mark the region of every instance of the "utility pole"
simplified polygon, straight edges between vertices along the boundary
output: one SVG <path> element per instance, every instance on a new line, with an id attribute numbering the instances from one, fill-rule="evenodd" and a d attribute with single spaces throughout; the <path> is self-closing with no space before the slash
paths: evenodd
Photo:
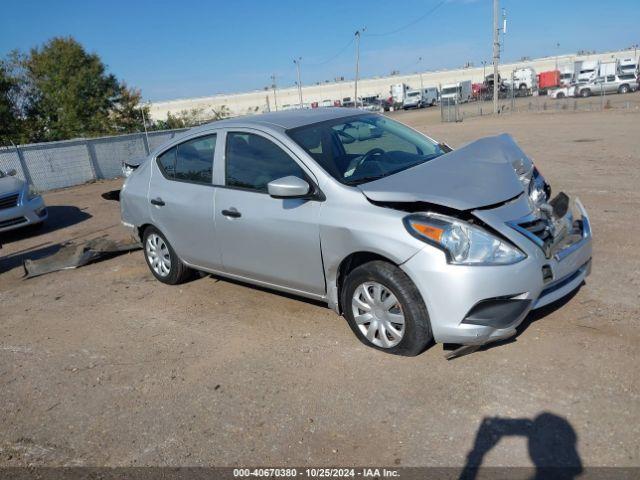
<path id="1" fill-rule="evenodd" d="M 499 4 L 499 0 L 493 0 L 493 108 L 494 114 L 498 114 L 498 68 L 500 57 L 500 44 L 499 35 L 500 31 L 499 22 L 499 17 L 500 11 Z"/>
<path id="2" fill-rule="evenodd" d="M 148 132 L 146 122 L 145 114 L 144 109 L 145 111 L 145 106 L 144 104 L 140 106 L 141 110 L 142 116 L 144 130 L 146 142 L 147 142 L 147 146 L 149 146 Z"/>
<path id="3" fill-rule="evenodd" d="M 301 84 L 300 69 L 300 62 L 303 58 L 299 57 L 298 58 L 293 60 L 294 64 L 296 65 L 297 73 L 297 80 L 299 95 L 300 109 L 304 108 L 303 107 L 303 101 Z"/>
<path id="4" fill-rule="evenodd" d="M 418 59 L 419 71 L 420 80 L 421 92 L 421 97 L 423 94 L 424 88 L 423 84 L 422 67 L 421 68 L 422 57 L 419 57 Z"/>
<path id="5" fill-rule="evenodd" d="M 274 97 L 274 103 L 275 111 L 278 111 L 277 99 L 276 88 L 276 78 L 275 74 L 272 74 L 271 77 L 272 81 L 272 85 Z"/>
<path id="6" fill-rule="evenodd" d="M 560 44 L 558 41 L 556 44 L 556 57 L 555 66 L 555 70 L 558 70 L 559 62 L 558 64 L 559 50 Z"/>
<path id="7" fill-rule="evenodd" d="M 356 57 L 355 80 L 355 84 L 354 97 L 355 107 L 358 108 L 358 88 L 359 68 L 359 64 L 360 38 L 361 34 L 366 30 L 366 27 L 362 28 L 362 29 L 355 32 L 356 42 Z"/>

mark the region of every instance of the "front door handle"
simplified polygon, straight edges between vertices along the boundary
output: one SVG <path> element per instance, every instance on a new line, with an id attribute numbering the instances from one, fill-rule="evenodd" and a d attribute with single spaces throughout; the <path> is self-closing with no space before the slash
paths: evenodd
<path id="1" fill-rule="evenodd" d="M 232 207 L 233 208 L 222 210 L 222 215 L 232 218 L 237 218 L 241 217 L 241 213 L 236 209 Z"/>
<path id="2" fill-rule="evenodd" d="M 158 198 L 150 200 L 150 203 L 157 206 L 164 206 L 165 204 L 165 203 L 162 199 L 158 197 Z"/>

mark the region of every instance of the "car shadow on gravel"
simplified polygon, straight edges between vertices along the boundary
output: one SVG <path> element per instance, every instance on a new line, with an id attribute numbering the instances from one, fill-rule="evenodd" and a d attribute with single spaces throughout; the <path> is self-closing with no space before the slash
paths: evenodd
<path id="1" fill-rule="evenodd" d="M 29 226 L 0 234 L 0 243 L 7 244 L 12 242 L 35 237 L 58 230 L 75 225 L 91 218 L 92 215 L 75 206 L 57 205 L 47 207 L 48 217 L 43 223 L 33 226 Z"/>

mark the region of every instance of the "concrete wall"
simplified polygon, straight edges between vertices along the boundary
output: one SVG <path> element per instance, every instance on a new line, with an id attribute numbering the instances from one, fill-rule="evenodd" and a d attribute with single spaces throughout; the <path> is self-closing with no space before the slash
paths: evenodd
<path id="1" fill-rule="evenodd" d="M 137 133 L 125 135 L 22 145 L 7 147 L 0 147 L 0 170 L 6 171 L 16 169 L 17 177 L 27 181 L 40 191 L 44 191 L 77 185 L 96 179 L 114 178 L 120 176 L 122 162 L 143 157 L 186 129 L 149 132 L 148 137 L 143 133 Z"/>
<path id="2" fill-rule="evenodd" d="M 213 114 L 212 109 L 218 109 L 223 105 L 230 109 L 232 116 L 259 113 L 267 110 L 267 96 L 270 107 L 274 109 L 274 91 L 259 90 L 245 93 L 225 94 L 205 97 L 157 102 L 151 103 L 150 114 L 154 120 L 165 120 L 168 113 L 176 114 L 182 111 L 195 109 L 202 110 L 202 118 L 211 118 Z M 391 84 L 405 83 L 416 89 L 420 86 L 420 74 L 413 74 L 361 79 L 358 85 L 358 93 L 360 97 L 379 95 L 383 97 L 389 96 Z M 354 81 L 344 81 L 317 85 L 303 86 L 303 99 L 305 103 L 318 102 L 325 100 L 340 100 L 346 97 L 354 97 Z M 425 87 L 467 80 L 483 82 L 483 67 L 473 68 L 427 72 L 422 72 L 422 81 Z M 575 54 L 558 56 L 557 59 L 559 66 L 581 60 L 594 60 L 609 61 L 616 58 L 622 59 L 632 57 L 634 52 L 627 50 L 579 56 Z M 500 68 L 501 75 L 506 78 L 515 67 L 531 66 L 538 72 L 553 70 L 556 65 L 556 56 L 522 62 L 502 64 Z M 299 104 L 297 87 L 291 87 L 276 91 L 278 106 Z M 486 74 L 492 73 L 492 65 L 487 65 Z"/>

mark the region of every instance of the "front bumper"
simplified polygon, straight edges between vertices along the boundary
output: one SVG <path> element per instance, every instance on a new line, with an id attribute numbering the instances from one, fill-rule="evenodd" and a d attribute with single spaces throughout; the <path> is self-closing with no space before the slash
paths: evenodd
<path id="1" fill-rule="evenodd" d="M 482 344 L 507 338 L 515 334 L 517 327 L 531 310 L 545 306 L 567 295 L 577 288 L 590 273 L 592 252 L 592 234 L 588 214 L 577 199 L 576 206 L 582 216 L 582 233 L 580 241 L 547 257 L 542 250 L 527 238 L 507 227 L 502 232 L 507 236 L 527 254 L 527 258 L 517 264 L 497 266 L 465 266 L 448 264 L 442 251 L 428 245 L 401 266 L 414 282 L 422 295 L 428 311 L 435 342 L 469 345 Z M 483 322 L 481 317 L 487 313 L 504 314 L 504 318 L 497 318 Z M 500 303 L 511 305 L 502 308 L 493 308 Z"/>
<path id="2" fill-rule="evenodd" d="M 43 222 L 48 218 L 48 213 L 43 198 L 38 196 L 28 201 L 26 193 L 21 193 L 16 207 L 0 209 L 0 232 L 4 232 Z"/>

